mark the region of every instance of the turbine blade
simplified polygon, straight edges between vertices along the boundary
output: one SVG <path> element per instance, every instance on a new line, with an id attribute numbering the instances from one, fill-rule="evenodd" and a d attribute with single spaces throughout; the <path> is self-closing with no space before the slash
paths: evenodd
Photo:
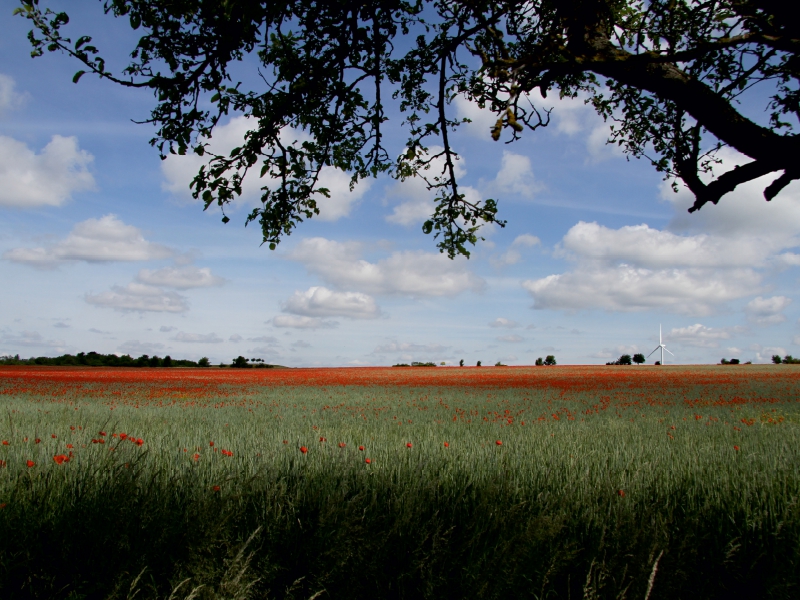
<path id="1" fill-rule="evenodd" d="M 675 355 L 665 347 L 664 346 L 664 350 L 670 354 L 674 357 Z"/>
<path id="2" fill-rule="evenodd" d="M 659 348 L 662 346 L 658 346 L 649 354 L 648 354 L 647 358 L 648 358 L 654 353 L 659 350 Z"/>

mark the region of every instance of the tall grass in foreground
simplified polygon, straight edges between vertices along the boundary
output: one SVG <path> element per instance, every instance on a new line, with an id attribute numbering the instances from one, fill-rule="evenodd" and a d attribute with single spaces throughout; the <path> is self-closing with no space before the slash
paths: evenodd
<path id="1" fill-rule="evenodd" d="M 23 395 L 4 399 L 0 477 L 0 595 L 4 598 L 517 598 L 788 598 L 800 595 L 800 415 L 794 389 L 770 390 L 768 402 L 660 399 L 644 403 L 623 389 L 605 399 L 586 393 L 566 396 L 546 391 L 344 387 L 267 389 L 239 400 L 134 408 L 132 401 L 113 406 L 74 397 L 58 404 Z M 58 465 L 52 457 L 72 451 L 70 460 Z M 141 446 L 119 436 L 122 431 L 143 441 Z"/>

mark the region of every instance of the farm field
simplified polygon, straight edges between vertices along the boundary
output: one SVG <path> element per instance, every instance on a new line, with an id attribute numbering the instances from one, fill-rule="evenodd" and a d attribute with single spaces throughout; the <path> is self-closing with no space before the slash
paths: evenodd
<path id="1" fill-rule="evenodd" d="M 0 598 L 797 598 L 800 592 L 800 368 L 791 365 L 738 366 L 277 369 L 111 369 L 0 367 Z"/>

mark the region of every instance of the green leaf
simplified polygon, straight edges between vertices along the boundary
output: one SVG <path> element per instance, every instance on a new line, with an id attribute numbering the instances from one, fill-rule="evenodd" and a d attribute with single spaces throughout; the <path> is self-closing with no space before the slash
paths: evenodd
<path id="1" fill-rule="evenodd" d="M 226 224 L 230 221 L 229 217 L 228 217 L 224 215 L 222 219 L 222 222 Z"/>
<path id="2" fill-rule="evenodd" d="M 77 84 L 80 79 L 86 72 L 87 71 L 81 70 L 77 72 L 76 72 L 74 76 L 73 77 L 72 82 Z"/>
<path id="3" fill-rule="evenodd" d="M 431 220 L 426 220 L 422 227 L 422 230 L 424 234 L 429 234 L 432 232 L 433 226 L 433 221 Z"/>

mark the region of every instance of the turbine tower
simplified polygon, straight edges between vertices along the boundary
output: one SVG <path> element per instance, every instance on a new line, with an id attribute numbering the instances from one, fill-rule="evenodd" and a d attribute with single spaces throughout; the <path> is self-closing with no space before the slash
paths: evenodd
<path id="1" fill-rule="evenodd" d="M 662 340 L 662 336 L 661 325 L 659 327 L 659 344 L 648 356 L 648 358 L 654 353 L 660 349 L 661 351 L 661 355 L 660 364 L 663 365 L 664 363 L 664 350 L 665 350 L 674 357 L 674 354 L 669 351 L 664 345 Z"/>

